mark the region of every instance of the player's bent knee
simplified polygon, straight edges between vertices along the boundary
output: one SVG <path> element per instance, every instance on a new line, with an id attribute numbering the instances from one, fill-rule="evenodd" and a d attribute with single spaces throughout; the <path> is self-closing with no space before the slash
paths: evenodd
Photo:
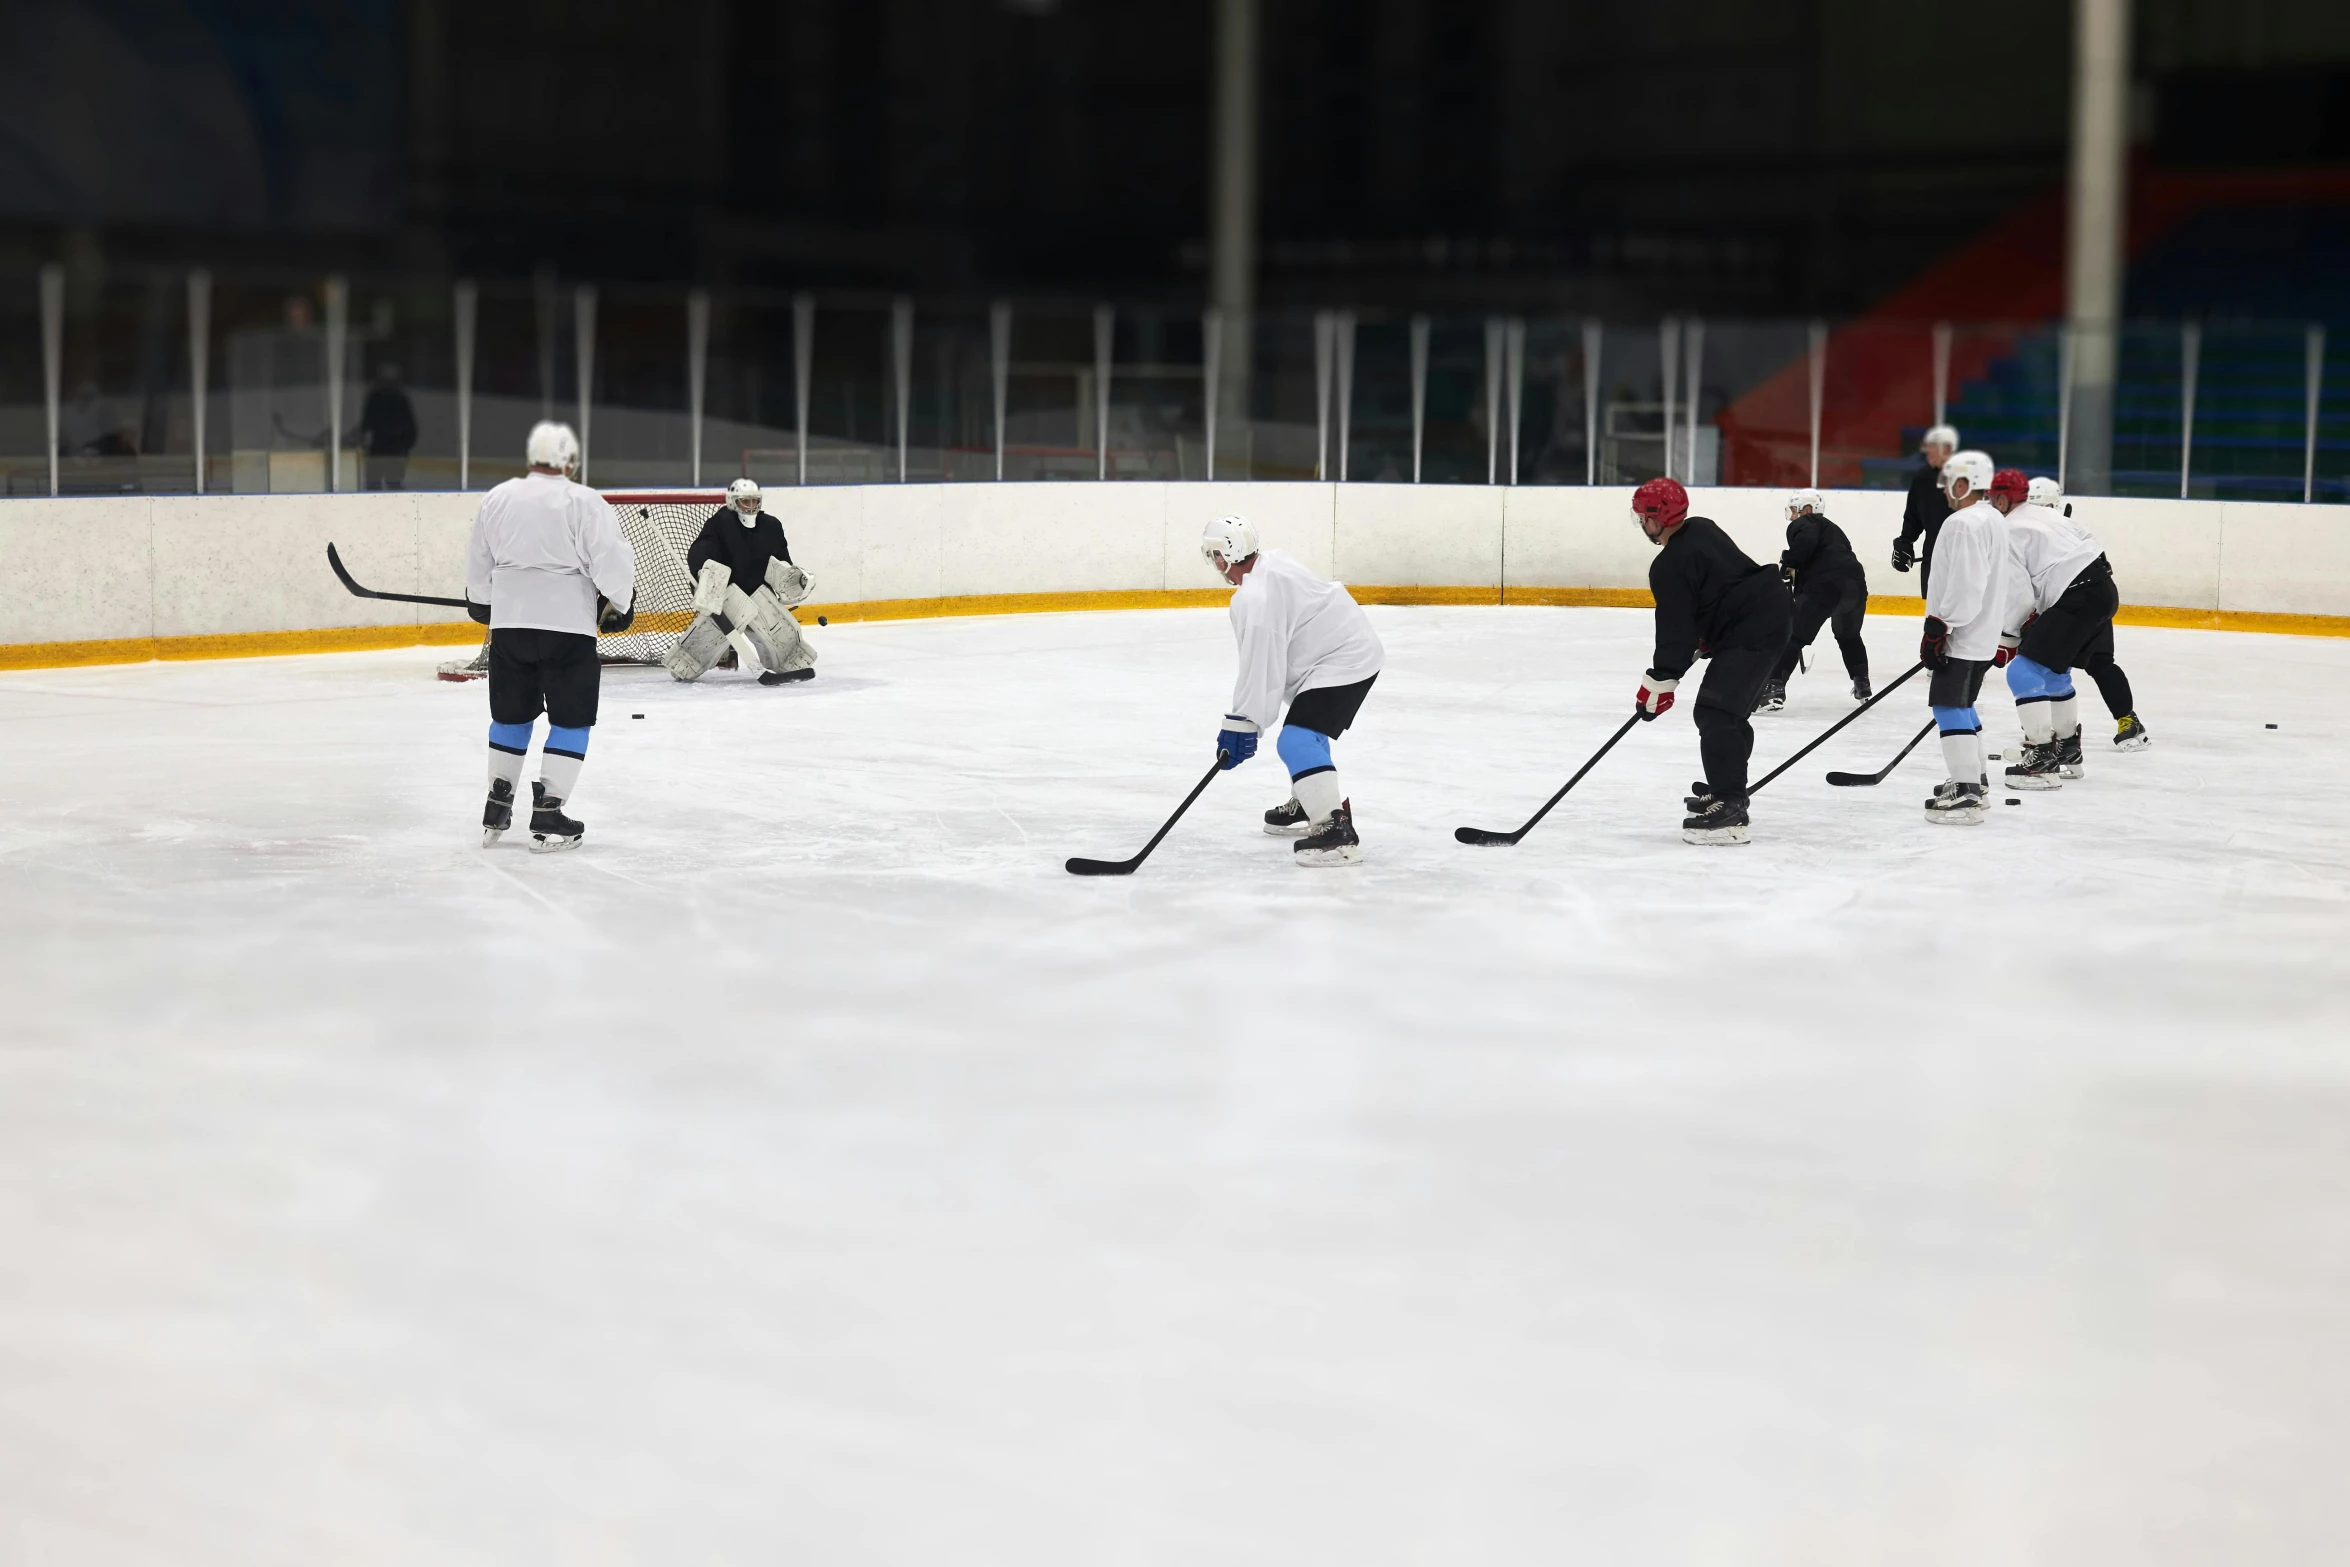
<path id="1" fill-rule="evenodd" d="M 1309 773 L 1333 768 L 1330 737 L 1314 730 L 1295 725 L 1286 725 L 1278 736 L 1276 749 L 1293 779 Z"/>
<path id="2" fill-rule="evenodd" d="M 592 729 L 586 726 L 560 727 L 551 726 L 544 747 L 545 752 L 584 758 Z"/>
<path id="3" fill-rule="evenodd" d="M 1944 734 L 1959 734 L 1979 732 L 1981 726 L 1973 708 L 1965 707 L 1935 706 L 1931 710 L 1936 720 L 1940 732 Z"/>

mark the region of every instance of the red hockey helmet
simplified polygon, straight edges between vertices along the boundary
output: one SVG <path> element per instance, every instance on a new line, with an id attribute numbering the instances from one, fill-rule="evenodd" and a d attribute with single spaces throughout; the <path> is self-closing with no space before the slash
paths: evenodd
<path id="1" fill-rule="evenodd" d="M 1679 481 L 1669 477 L 1658 477 L 1645 482 L 1636 490 L 1632 503 L 1632 514 L 1652 540 L 1660 533 L 1681 523 L 1688 515 L 1689 503 L 1687 491 Z"/>
<path id="2" fill-rule="evenodd" d="M 2004 497 L 2010 507 L 2024 504 L 2028 498 L 2029 480 L 2019 468 L 2001 468 L 1994 473 L 1989 488 L 1989 494 L 1994 497 Z"/>

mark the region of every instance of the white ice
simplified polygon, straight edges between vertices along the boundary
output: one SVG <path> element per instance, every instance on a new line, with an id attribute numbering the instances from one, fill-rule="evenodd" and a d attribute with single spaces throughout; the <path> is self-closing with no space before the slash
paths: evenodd
<path id="1" fill-rule="evenodd" d="M 0 1564 L 637 1562 L 1059 1564 L 2316 1563 L 2350 1554 L 2350 837 L 2343 829 L 2349 641 L 2123 629 L 2153 750 L 2116 759 L 2089 689 L 2090 777 L 1959 830 L 1923 823 L 1933 743 L 1879 790 L 1831 791 L 1822 770 L 1879 766 L 1925 718 L 1917 681 L 1758 797 L 1750 848 L 1688 848 L 1676 829 L 1697 746 L 1685 709 L 1638 730 L 1517 850 L 1458 847 L 1453 826 L 1520 822 L 1628 712 L 1648 618 L 1630 610 L 1377 610 L 1391 665 L 1338 756 L 1370 856 L 1352 871 L 1301 871 L 1256 820 L 1287 792 L 1270 755 L 1215 783 L 1138 877 L 1079 881 L 1061 860 L 1136 849 L 1205 765 L 1233 661 L 1224 617 L 1203 611 L 833 626 L 812 686 L 614 672 L 577 802 L 587 847 L 561 857 L 477 844 L 486 694 L 428 677 L 442 650 L 0 676 Z M 1832 642 L 1784 715 L 1759 721 L 1758 770 L 1849 709 Z M 1917 621 L 1871 621 L 1880 674 L 1910 663 Z M 1984 707 L 1995 748 L 2016 732 L 1996 675 Z"/>

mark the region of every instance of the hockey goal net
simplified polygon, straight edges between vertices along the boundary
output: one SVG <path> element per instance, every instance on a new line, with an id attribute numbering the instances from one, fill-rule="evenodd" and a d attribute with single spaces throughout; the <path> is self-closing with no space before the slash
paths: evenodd
<path id="1" fill-rule="evenodd" d="M 598 637 L 598 654 L 604 663 L 657 664 L 691 624 L 694 582 L 685 562 L 688 549 L 711 514 L 725 503 L 723 490 L 680 490 L 604 492 L 635 555 L 636 617 L 629 633 Z M 443 678 L 462 679 L 487 672 L 487 640 L 473 659 L 452 661 L 440 667 Z"/>

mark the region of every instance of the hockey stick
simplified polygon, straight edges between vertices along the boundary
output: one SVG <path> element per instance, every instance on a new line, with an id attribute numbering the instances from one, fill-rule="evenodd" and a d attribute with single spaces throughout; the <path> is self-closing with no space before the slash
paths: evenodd
<path id="1" fill-rule="evenodd" d="M 1882 769 L 1872 774 L 1861 774 L 1833 771 L 1826 774 L 1826 781 L 1833 787 L 1869 787 L 1882 783 L 1923 740 L 1937 729 L 1938 720 L 1931 719 L 1909 743 Z"/>
<path id="2" fill-rule="evenodd" d="M 1223 768 L 1228 753 L 1220 749 L 1215 762 L 1141 851 L 1126 861 L 1110 861 L 1073 857 L 1066 861 L 1065 868 L 1070 874 L 1084 876 L 1131 875 L 1153 851 Z"/>
<path id="3" fill-rule="evenodd" d="M 1897 679 L 1856 708 L 1814 740 L 1788 758 L 1760 780 L 1749 785 L 1748 795 L 1759 790 L 1869 710 L 1928 666 L 1921 660 Z"/>
<path id="4" fill-rule="evenodd" d="M 479 608 L 463 598 L 451 598 L 373 590 L 361 586 L 345 568 L 334 545 L 330 542 L 327 547 L 327 557 L 330 565 L 343 584 L 353 595 L 365 598 L 466 609 Z"/>
<path id="5" fill-rule="evenodd" d="M 1523 839 L 1642 718 L 1636 710 L 1623 724 L 1549 800 L 1518 830 L 1507 833 L 1465 826 L 1456 828 L 1455 837 L 1459 843 L 1480 846 L 1513 846 Z"/>

